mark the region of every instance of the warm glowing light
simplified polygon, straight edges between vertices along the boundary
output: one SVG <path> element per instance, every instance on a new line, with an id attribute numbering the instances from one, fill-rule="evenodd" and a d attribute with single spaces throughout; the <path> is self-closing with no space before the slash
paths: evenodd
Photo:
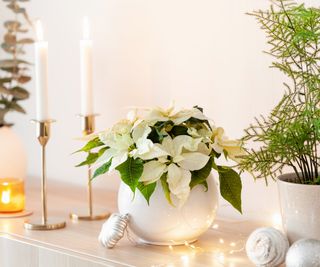
<path id="1" fill-rule="evenodd" d="M 224 242 L 225 241 L 221 238 L 220 237 L 219 241 L 222 245 Z"/>
<path id="2" fill-rule="evenodd" d="M 169 249 L 172 250 L 173 250 L 173 246 L 171 245 L 169 245 Z"/>
<path id="3" fill-rule="evenodd" d="M 182 258 L 181 259 L 185 267 L 186 266 L 189 264 L 189 256 L 188 255 L 184 255 L 180 257 Z"/>
<path id="4" fill-rule="evenodd" d="M 86 40 L 90 39 L 90 25 L 89 20 L 87 16 L 83 17 L 83 39 Z"/>
<path id="5" fill-rule="evenodd" d="M 235 242 L 231 242 L 230 245 L 231 247 L 235 247 L 236 245 L 236 243 Z"/>
<path id="6" fill-rule="evenodd" d="M 282 219 L 280 214 L 279 213 L 275 213 L 274 215 L 273 213 L 272 219 L 273 225 L 274 227 L 279 229 L 280 228 L 282 227 Z"/>
<path id="7" fill-rule="evenodd" d="M 214 229 L 218 229 L 219 227 L 219 225 L 217 224 L 215 224 L 211 227 Z"/>
<path id="8" fill-rule="evenodd" d="M 42 24 L 40 20 L 36 20 L 35 25 L 36 37 L 37 41 L 43 41 L 43 29 Z"/>
<path id="9" fill-rule="evenodd" d="M 0 179 L 0 213 L 3 212 L 15 212 L 22 211 L 24 208 L 25 203 L 24 188 L 24 184 L 23 180 L 19 179 L 11 178 L 3 178 L 5 179 Z"/>
<path id="10" fill-rule="evenodd" d="M 2 192 L 1 202 L 5 204 L 8 204 L 10 201 L 10 194 L 11 194 L 10 190 L 7 190 Z"/>
<path id="11" fill-rule="evenodd" d="M 215 252 L 213 256 L 215 261 L 217 261 L 222 264 L 224 264 L 225 260 L 225 256 L 224 253 L 220 252 Z"/>

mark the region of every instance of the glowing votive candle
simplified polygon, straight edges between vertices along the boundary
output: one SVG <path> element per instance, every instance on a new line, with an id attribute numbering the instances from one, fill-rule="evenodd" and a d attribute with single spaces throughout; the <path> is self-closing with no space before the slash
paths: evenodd
<path id="1" fill-rule="evenodd" d="M 5 179 L 0 179 L 0 212 L 5 213 L 14 212 L 18 212 L 24 210 L 25 204 L 24 186 L 24 182 L 22 179 L 10 178 L 3 178 Z"/>

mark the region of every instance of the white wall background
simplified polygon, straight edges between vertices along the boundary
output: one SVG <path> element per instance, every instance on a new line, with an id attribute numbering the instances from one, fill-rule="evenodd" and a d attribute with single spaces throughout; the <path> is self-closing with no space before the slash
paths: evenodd
<path id="1" fill-rule="evenodd" d="M 54 0 L 31 0 L 27 7 L 32 18 L 41 18 L 45 31 L 45 38 L 49 43 L 50 103 L 50 113 L 58 122 L 52 126 L 52 139 L 49 146 L 48 170 L 51 181 L 59 180 L 80 185 L 85 187 L 85 171 L 73 167 L 82 157 L 69 155 L 82 144 L 72 139 L 80 135 L 80 122 L 76 115 L 80 111 L 79 42 L 81 35 L 81 22 L 83 15 L 88 15 L 91 21 L 92 35 L 94 42 L 94 67 L 95 111 L 101 114 L 97 122 L 99 130 L 105 128 L 126 114 L 125 106 L 139 106 L 168 105 L 173 98 L 179 106 L 190 107 L 196 104 L 204 107 L 207 115 L 215 120 L 216 124 L 224 127 L 231 138 L 240 137 L 255 115 L 268 112 L 278 100 L 283 90 L 282 83 L 283 77 L 279 72 L 269 68 L 271 58 L 261 52 L 265 47 L 265 36 L 253 18 L 244 14 L 249 11 L 260 8 L 266 8 L 270 3 L 266 0 L 160 0 Z M 254 182 L 248 174 L 243 177 L 244 187 L 243 191 L 244 211 L 247 216 L 264 216 L 277 210 L 277 191 L 273 182 L 266 188 L 263 181 Z M 35 117 L 35 89 L 32 81 L 29 86 L 31 98 L 23 104 L 29 115 L 11 114 L 10 119 L 16 123 L 14 128 L 24 141 L 29 157 L 28 173 L 30 177 L 39 175 L 39 147 L 35 137 L 35 127 L 28 121 Z M 96 186 L 116 188 L 118 179 L 114 177 L 105 177 L 96 182 Z M 10 15 L 1 0 L 0 7 L 0 20 L 2 21 Z M 318 0 L 307 0 L 308 4 L 319 5 Z M 29 48 L 28 57 L 33 60 L 33 49 Z M 4 56 L 1 50 L 0 57 Z"/>

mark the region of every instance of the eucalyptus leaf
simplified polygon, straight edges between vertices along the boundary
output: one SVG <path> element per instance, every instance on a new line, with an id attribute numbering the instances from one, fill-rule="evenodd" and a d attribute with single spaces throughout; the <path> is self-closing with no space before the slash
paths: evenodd
<path id="1" fill-rule="evenodd" d="M 15 79 L 19 82 L 18 83 L 24 84 L 30 81 L 31 79 L 31 77 L 29 76 L 25 76 L 21 75 L 23 76 L 19 76 Z"/>
<path id="2" fill-rule="evenodd" d="M 0 94 L 5 94 L 10 95 L 10 92 L 7 88 L 0 84 Z"/>
<path id="3" fill-rule="evenodd" d="M 18 30 L 21 26 L 21 23 L 17 21 L 13 21 L 12 20 L 4 22 L 4 26 L 10 31 L 17 31 L 17 28 Z"/>
<path id="4" fill-rule="evenodd" d="M 15 86 L 17 87 L 13 87 L 10 91 L 11 95 L 15 97 L 16 99 L 21 100 L 27 99 L 29 96 L 29 92 L 25 89 L 21 87 Z"/>
<path id="5" fill-rule="evenodd" d="M 225 168 L 223 167 L 219 168 L 220 191 L 222 197 L 226 200 L 235 208 L 241 213 L 242 213 L 241 200 L 241 196 L 242 186 L 241 179 L 238 173 L 235 171 L 227 167 Z"/>
<path id="6" fill-rule="evenodd" d="M 122 181 L 129 186 L 133 193 L 134 192 L 135 192 L 139 182 L 139 178 L 141 177 L 143 170 L 143 160 L 139 159 L 128 158 L 127 160 L 116 168 L 120 173 Z"/>
<path id="7" fill-rule="evenodd" d="M 14 12 L 14 13 L 19 14 L 24 13 L 26 12 L 25 8 L 20 7 L 17 3 L 13 2 L 12 2 L 6 6 Z"/>
<path id="8" fill-rule="evenodd" d="M 23 38 L 25 39 L 21 39 L 17 41 L 17 44 L 30 44 L 34 43 L 34 40 L 30 38 Z"/>
<path id="9" fill-rule="evenodd" d="M 141 193 L 147 201 L 148 205 L 149 205 L 150 198 L 154 192 L 157 184 L 156 182 L 146 185 L 144 184 L 145 183 L 139 182 L 137 187 Z"/>
<path id="10" fill-rule="evenodd" d="M 0 78 L 0 84 L 9 83 L 12 81 L 12 77 L 8 77 L 4 78 Z"/>
<path id="11" fill-rule="evenodd" d="M 7 44 L 11 45 L 15 45 L 17 42 L 17 40 L 16 35 L 10 33 L 6 33 L 8 34 L 5 34 L 4 38 L 4 42 Z"/>
<path id="12" fill-rule="evenodd" d="M 14 45 L 10 45 L 5 43 L 3 43 L 2 42 L 1 47 L 4 51 L 8 53 L 13 54 L 15 53 L 16 47 Z"/>
<path id="13" fill-rule="evenodd" d="M 26 61 L 17 59 L 16 60 L 12 59 L 7 59 L 9 60 L 0 60 L 0 68 L 11 68 L 16 67 L 20 64 L 25 64 L 30 65 L 30 63 Z"/>
<path id="14" fill-rule="evenodd" d="M 9 108 L 12 110 L 14 110 L 20 113 L 21 113 L 25 114 L 26 112 L 23 107 L 18 104 L 15 102 L 11 102 Z"/>

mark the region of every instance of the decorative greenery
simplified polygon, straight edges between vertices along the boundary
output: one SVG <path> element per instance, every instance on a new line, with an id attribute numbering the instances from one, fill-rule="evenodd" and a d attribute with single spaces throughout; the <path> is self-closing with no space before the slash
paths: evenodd
<path id="1" fill-rule="evenodd" d="M 208 191 L 207 180 L 213 168 L 219 174 L 221 195 L 241 213 L 241 180 L 239 174 L 230 167 L 216 164 L 216 159 L 223 155 L 227 158 L 236 161 L 238 156 L 242 155 L 241 142 L 236 140 L 230 140 L 225 137 L 223 129 L 214 127 L 205 116 L 202 109 L 197 107 L 175 111 L 173 107 L 166 109 L 157 108 L 145 111 L 145 115 L 139 116 L 137 110 L 128 114 L 129 119 L 118 122 L 111 129 L 92 136 L 90 141 L 77 152 L 87 152 L 87 159 L 77 166 L 92 165 L 96 167 L 93 178 L 116 169 L 120 174 L 122 181 L 129 186 L 134 193 L 139 190 L 148 203 L 157 186 L 161 186 L 166 198 L 171 205 L 175 203 L 182 207 L 194 186 L 203 186 L 204 191 Z"/>
<path id="2" fill-rule="evenodd" d="M 29 0 L 3 0 L 8 8 L 14 13 L 14 19 L 3 22 L 7 31 L 4 36 L 1 48 L 9 55 L 7 59 L 0 60 L 0 127 L 5 125 L 10 126 L 10 124 L 5 121 L 5 115 L 11 111 L 16 111 L 21 113 L 25 113 L 25 111 L 19 102 L 28 98 L 30 93 L 22 86 L 31 80 L 31 77 L 27 75 L 28 67 L 30 63 L 21 59 L 20 56 L 24 54 L 24 46 L 33 43 L 33 39 L 24 36 L 28 32 L 31 25 L 26 9 L 20 5 Z M 23 34 L 23 38 L 19 36 Z"/>
<path id="3" fill-rule="evenodd" d="M 320 112 L 320 9 L 298 4 L 290 0 L 273 0 L 270 9 L 265 11 L 256 11 L 249 14 L 256 18 L 261 27 L 265 31 L 270 49 L 267 53 L 274 57 L 273 67 L 278 69 L 288 77 L 290 82 L 284 84 L 286 91 L 278 104 L 267 117 L 256 118 L 254 123 L 247 129 L 243 141 L 255 141 L 260 145 L 260 149 L 247 149 L 248 154 L 241 162 L 241 168 L 253 173 L 259 178 L 275 177 L 282 173 L 285 167 L 290 167 L 296 174 L 298 183 L 309 184 L 320 184 L 319 171 Z"/>

